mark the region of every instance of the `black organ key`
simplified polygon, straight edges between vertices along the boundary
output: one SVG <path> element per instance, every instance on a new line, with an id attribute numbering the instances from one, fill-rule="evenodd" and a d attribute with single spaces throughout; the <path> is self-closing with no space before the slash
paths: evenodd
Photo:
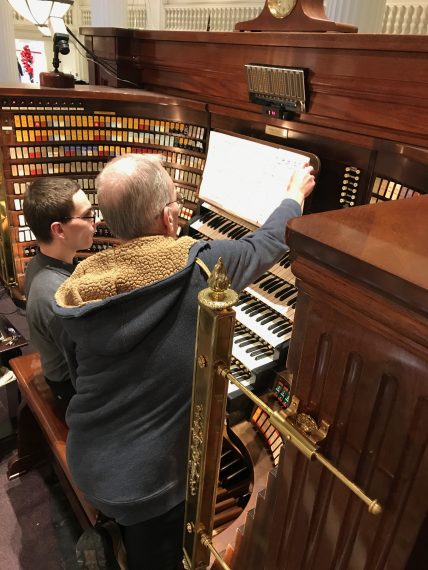
<path id="1" fill-rule="evenodd" d="M 270 293 L 273 293 L 274 297 L 279 300 L 283 300 L 290 296 L 291 296 L 297 291 L 295 287 L 290 285 L 286 285 L 282 287 L 275 291 L 270 291 Z"/>
<path id="2" fill-rule="evenodd" d="M 254 316 L 260 314 L 261 311 L 265 312 L 266 308 L 265 308 L 264 304 L 260 303 L 250 311 L 248 312 L 249 316 Z"/>
<path id="3" fill-rule="evenodd" d="M 288 283 L 283 281 L 278 278 L 278 280 L 273 283 L 272 283 L 265 287 L 262 288 L 265 290 L 269 293 L 273 293 L 279 289 L 282 291 L 284 289 L 288 289 L 293 286 Z"/>
<path id="4" fill-rule="evenodd" d="M 288 253 L 279 261 L 279 263 L 282 267 L 286 268 L 290 267 L 291 264 Z"/>
<path id="5" fill-rule="evenodd" d="M 221 233 L 226 234 L 227 232 L 233 224 L 228 220 L 224 218 L 221 224 L 217 225 L 217 230 Z"/>
<path id="6" fill-rule="evenodd" d="M 244 228 L 238 228 L 232 232 L 229 236 L 232 239 L 239 239 L 250 233 L 250 231 Z"/>
<path id="7" fill-rule="evenodd" d="M 222 216 L 217 216 L 217 217 L 210 221 L 208 225 L 209 225 L 217 229 L 227 222 L 228 220 Z"/>
<path id="8" fill-rule="evenodd" d="M 255 319 L 261 323 L 259 324 L 266 324 L 269 322 L 278 318 L 278 315 L 274 313 L 271 314 L 267 316 L 262 316 L 257 319 Z"/>
<path id="9" fill-rule="evenodd" d="M 284 300 L 291 298 L 289 297 L 297 296 L 297 289 L 293 288 L 293 290 L 288 290 L 290 291 L 285 292 L 278 296 L 278 299 L 281 301 L 286 301 Z"/>
<path id="10" fill-rule="evenodd" d="M 248 313 L 250 315 L 255 311 L 257 311 L 260 306 L 262 306 L 260 301 L 256 300 L 255 300 L 250 303 L 249 302 L 247 306 L 244 310 L 244 312 Z"/>
<path id="11" fill-rule="evenodd" d="M 290 328 L 292 327 L 287 324 L 282 323 L 277 325 L 271 329 L 274 334 L 278 334 L 284 332 L 288 329 L 292 329 Z"/>
<path id="12" fill-rule="evenodd" d="M 229 234 L 228 233 L 231 229 L 236 227 L 234 223 L 229 221 L 230 222 L 226 224 L 221 227 L 220 231 L 225 234 Z"/>

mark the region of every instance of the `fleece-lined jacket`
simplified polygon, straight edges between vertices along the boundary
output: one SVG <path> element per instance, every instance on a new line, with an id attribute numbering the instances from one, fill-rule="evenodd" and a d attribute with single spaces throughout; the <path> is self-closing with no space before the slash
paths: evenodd
<path id="1" fill-rule="evenodd" d="M 207 286 L 205 274 L 195 262 L 197 256 L 211 269 L 221 256 L 235 291 L 243 289 L 281 258 L 287 249 L 284 241 L 286 221 L 301 214 L 299 203 L 285 199 L 259 230 L 239 240 L 195 241 L 187 237 L 176 240 L 161 236 L 143 237 L 95 255 L 82 262 L 58 290 L 56 311 L 75 346 L 69 360 L 75 360 L 76 366 L 72 374 L 77 392 L 70 402 L 66 418 L 69 426 L 67 457 L 72 476 L 89 501 L 96 507 L 122 524 L 129 525 L 161 515 L 185 499 L 188 436 L 197 311 L 197 293 Z"/>

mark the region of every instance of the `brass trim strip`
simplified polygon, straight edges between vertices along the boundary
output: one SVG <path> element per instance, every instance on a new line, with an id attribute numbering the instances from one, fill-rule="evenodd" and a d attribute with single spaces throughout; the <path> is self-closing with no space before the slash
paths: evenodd
<path id="1" fill-rule="evenodd" d="M 208 279 L 211 275 L 211 272 L 206 264 L 200 258 L 196 257 L 195 262 L 205 273 Z"/>

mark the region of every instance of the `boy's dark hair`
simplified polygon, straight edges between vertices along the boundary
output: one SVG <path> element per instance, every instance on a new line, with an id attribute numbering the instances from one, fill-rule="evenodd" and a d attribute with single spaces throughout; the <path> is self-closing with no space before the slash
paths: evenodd
<path id="1" fill-rule="evenodd" d="M 37 179 L 29 184 L 24 197 L 23 206 L 23 210 L 26 221 L 38 241 L 48 243 L 52 242 L 52 236 L 50 227 L 53 222 L 62 221 L 71 216 L 73 212 L 73 196 L 80 188 L 77 182 L 67 178 L 51 177 Z"/>

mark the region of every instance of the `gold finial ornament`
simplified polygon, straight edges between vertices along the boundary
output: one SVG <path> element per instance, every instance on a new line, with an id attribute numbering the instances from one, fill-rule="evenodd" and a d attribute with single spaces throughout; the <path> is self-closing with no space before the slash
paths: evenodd
<path id="1" fill-rule="evenodd" d="M 208 280 L 208 284 L 214 294 L 219 294 L 219 301 L 222 297 L 221 295 L 228 289 L 230 285 L 230 281 L 228 277 L 221 257 L 220 257 L 213 270 Z"/>
<path id="2" fill-rule="evenodd" d="M 234 305 L 238 299 L 238 294 L 230 288 L 230 281 L 227 274 L 221 257 L 220 256 L 208 280 L 209 288 L 203 290 L 199 293 L 198 298 L 199 302 L 211 309 L 220 310 L 228 308 Z"/>
<path id="3" fill-rule="evenodd" d="M 290 14 L 294 8 L 298 0 L 268 0 L 267 5 L 270 12 L 274 17 L 280 19 L 284 18 Z"/>

